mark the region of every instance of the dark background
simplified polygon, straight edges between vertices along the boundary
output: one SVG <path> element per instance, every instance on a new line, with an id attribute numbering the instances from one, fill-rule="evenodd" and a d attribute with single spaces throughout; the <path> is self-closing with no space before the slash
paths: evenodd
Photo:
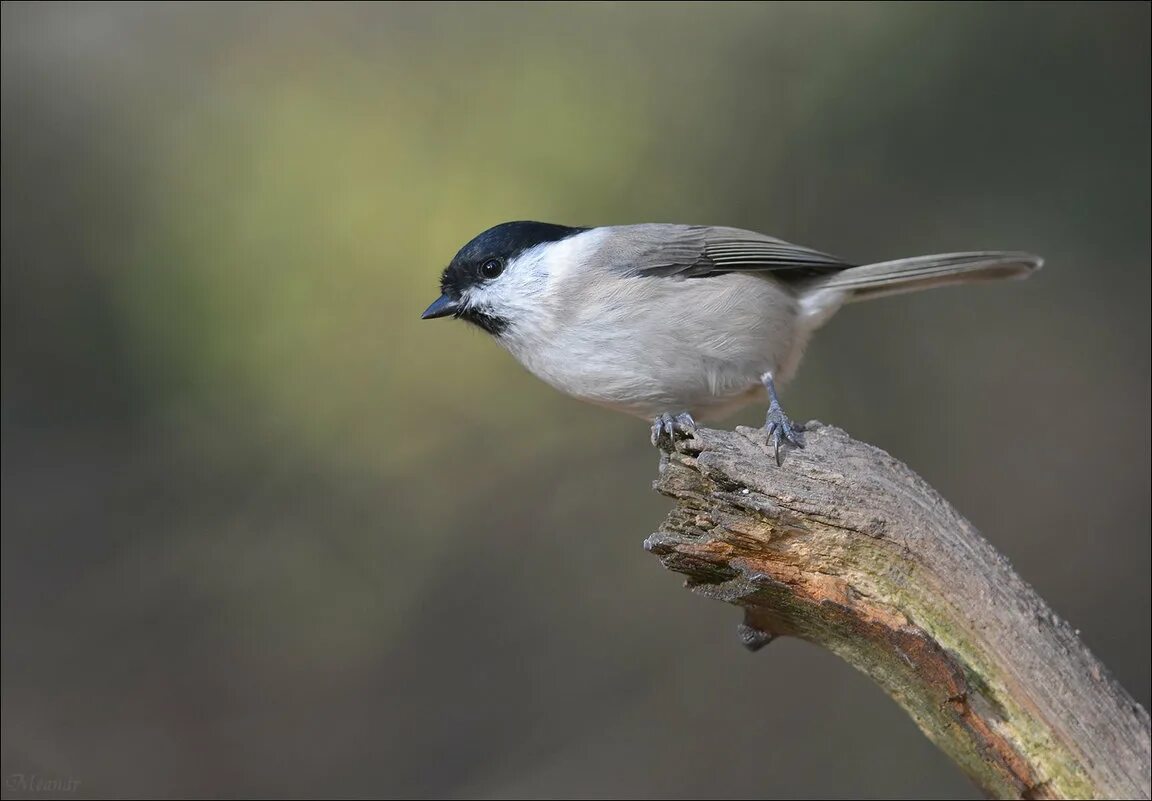
<path id="1" fill-rule="evenodd" d="M 1027 249 L 1046 256 L 1046 268 L 1029 282 L 952 289 L 849 307 L 816 340 L 784 404 L 796 418 L 830 421 L 908 461 L 975 523 L 1145 706 L 1149 701 L 1149 4 L 1102 4 L 74 5 L 3 4 L 3 772 L 80 783 L 68 796 L 102 796 L 777 797 L 972 797 L 976 791 L 879 689 L 830 654 L 791 640 L 750 656 L 736 641 L 737 611 L 690 595 L 640 547 L 670 505 L 649 490 L 658 461 L 643 423 L 564 398 L 526 373 L 478 330 L 417 318 L 437 292 L 438 272 L 461 244 L 496 221 L 525 218 L 579 224 L 669 221 L 746 226 L 861 261 L 962 249 Z M 725 424 L 758 422 L 753 408 Z"/>

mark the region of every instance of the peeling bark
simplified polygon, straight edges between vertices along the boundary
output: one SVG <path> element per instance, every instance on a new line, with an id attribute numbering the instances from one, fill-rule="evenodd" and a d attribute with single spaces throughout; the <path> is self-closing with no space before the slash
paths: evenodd
<path id="1" fill-rule="evenodd" d="M 743 428 L 730 432 L 701 429 L 688 440 L 661 441 L 663 455 L 656 490 L 677 500 L 661 529 L 644 543 L 669 569 L 682 573 L 693 591 L 743 607 L 744 619 L 738 630 L 742 642 L 754 651 L 779 636 L 797 636 L 830 649 L 876 680 L 987 794 L 1001 798 L 1149 798 L 1151 759 L 1149 715 L 1111 676 L 1074 633 L 1013 570 L 1006 559 L 920 477 L 880 449 L 855 441 L 839 429 L 812 422 L 807 425 L 805 450 L 789 450 L 783 468 L 778 468 L 760 430 Z"/>

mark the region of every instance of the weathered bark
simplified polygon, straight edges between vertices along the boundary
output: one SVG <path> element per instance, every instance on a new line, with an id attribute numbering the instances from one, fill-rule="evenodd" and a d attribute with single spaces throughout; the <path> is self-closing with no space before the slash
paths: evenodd
<path id="1" fill-rule="evenodd" d="M 686 575 L 693 590 L 745 608 L 741 639 L 754 650 L 778 635 L 795 635 L 828 648 L 877 681 L 986 793 L 1001 798 L 1149 798 L 1150 788 L 1150 730 L 1148 713 L 1119 685 L 1079 639 L 975 529 L 915 473 L 883 451 L 853 440 L 840 429 L 809 422 L 803 450 L 789 449 L 783 467 L 777 467 L 761 430 L 740 428 L 735 433 L 704 429 L 672 449 L 666 438 L 657 489 L 678 502 L 659 531 L 644 543 L 669 568 Z"/>

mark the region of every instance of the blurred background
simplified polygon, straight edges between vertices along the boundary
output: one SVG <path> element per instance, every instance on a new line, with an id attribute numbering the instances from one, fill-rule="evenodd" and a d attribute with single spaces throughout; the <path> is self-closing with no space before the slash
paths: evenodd
<path id="1" fill-rule="evenodd" d="M 42 4 L 3 4 L 3 766 L 8 796 L 827 797 L 975 797 L 976 791 L 872 682 L 817 647 L 786 640 L 752 656 L 736 641 L 737 610 L 692 596 L 640 546 L 671 505 L 649 489 L 658 463 L 644 423 L 567 399 L 529 375 L 480 331 L 459 323 L 418 321 L 455 249 L 486 227 L 513 218 L 585 225 L 665 220 L 750 227 L 860 261 L 963 249 L 1032 249 L 1048 262 L 1031 282 L 959 288 L 850 307 L 817 338 L 784 404 L 795 418 L 830 421 L 908 461 L 977 525 L 1146 706 L 1149 702 L 1149 138 L 1149 4 L 1122 4 Z M 28 793 L 10 782 L 15 773 L 76 784 L 71 791 Z M 761 408 L 724 423 L 761 423 Z"/>

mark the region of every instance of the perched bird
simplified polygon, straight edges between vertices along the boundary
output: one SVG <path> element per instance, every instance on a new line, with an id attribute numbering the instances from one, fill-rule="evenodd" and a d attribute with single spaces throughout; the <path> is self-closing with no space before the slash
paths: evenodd
<path id="1" fill-rule="evenodd" d="M 451 316 L 467 320 L 488 332 L 530 371 L 554 387 L 577 398 L 651 420 L 653 439 L 695 429 L 695 419 L 717 418 L 767 394 L 766 434 L 779 464 L 781 441 L 802 447 L 794 425 L 781 408 L 776 388 L 794 375 L 811 334 L 847 302 L 946 285 L 1004 278 L 1024 278 L 1043 264 L 1040 258 L 1026 253 L 989 251 L 922 256 L 860 266 L 830 255 L 755 232 L 735 228 L 665 224 L 647 224 L 583 228 L 520 220 L 500 224 L 476 236 L 458 252 L 441 276 L 441 296 L 424 311 L 422 319 Z"/>

